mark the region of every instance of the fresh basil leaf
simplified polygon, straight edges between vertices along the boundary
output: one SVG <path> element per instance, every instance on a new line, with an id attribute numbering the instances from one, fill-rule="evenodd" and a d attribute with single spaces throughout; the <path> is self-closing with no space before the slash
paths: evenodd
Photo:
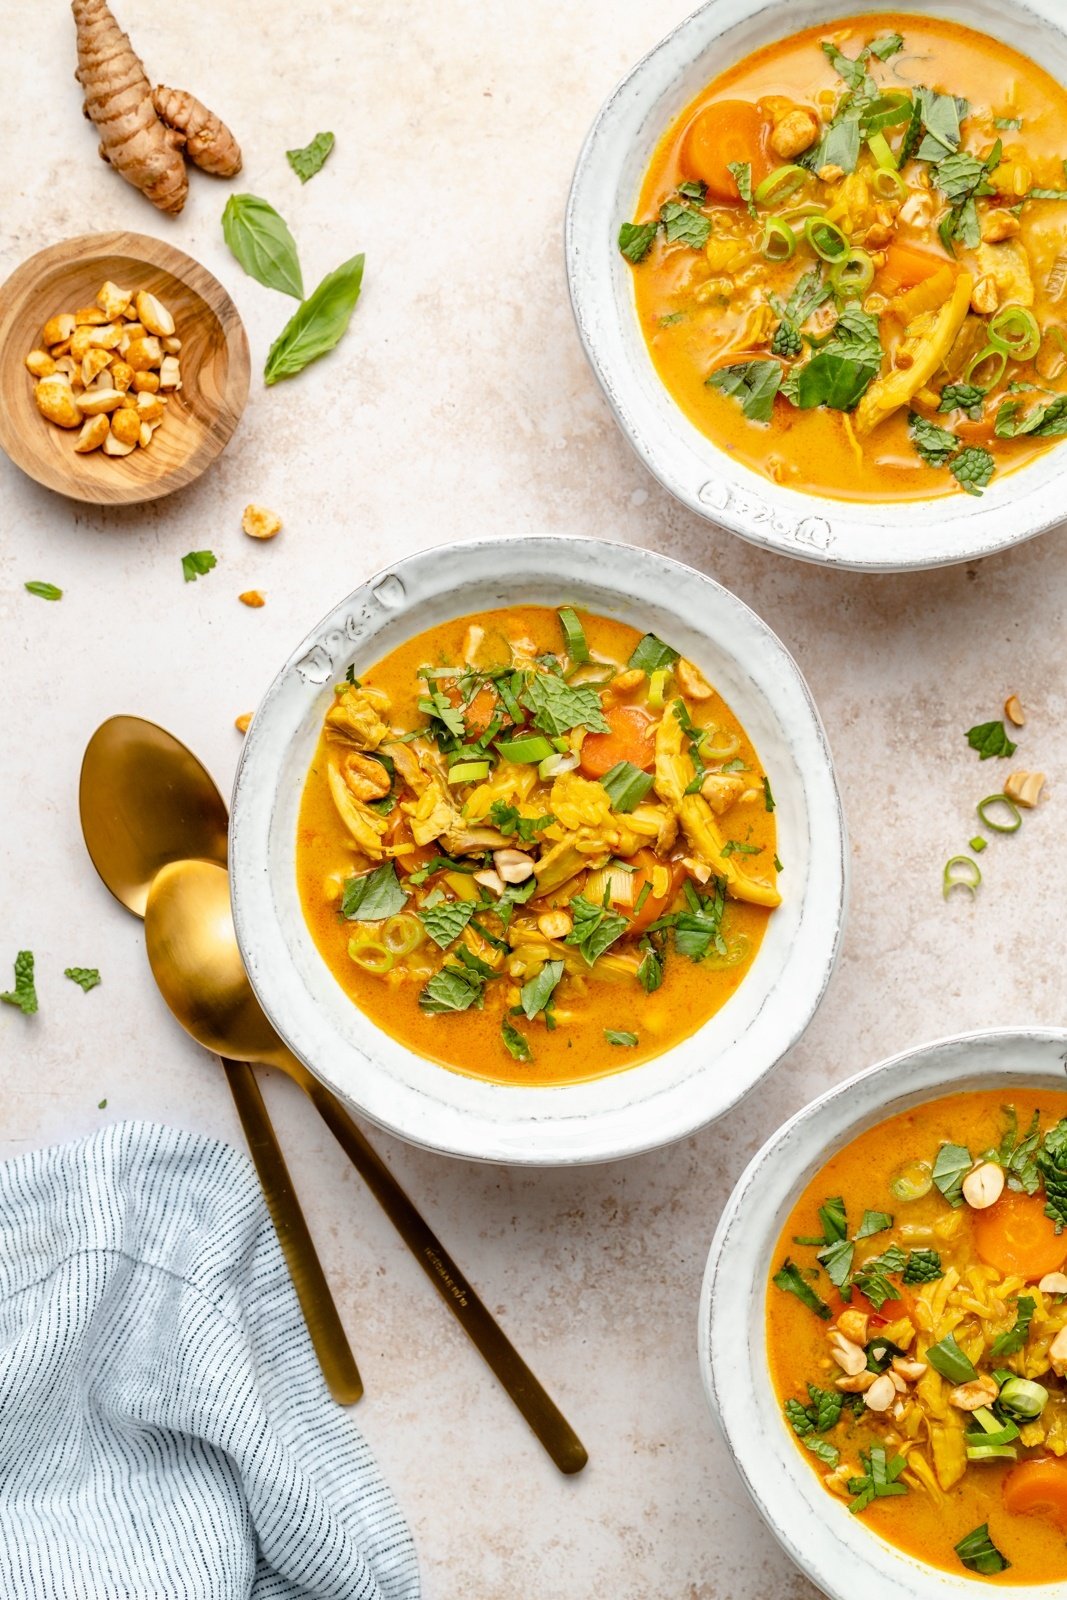
<path id="1" fill-rule="evenodd" d="M 758 218 L 758 213 L 753 198 L 751 166 L 749 162 L 728 162 L 727 167 L 737 186 L 740 197 L 752 218 Z"/>
<path id="2" fill-rule="evenodd" d="M 783 394 L 798 408 L 807 409 L 820 405 L 843 411 L 853 410 L 881 366 L 882 352 L 877 319 L 858 307 L 849 306 L 842 311 L 826 340 L 807 363 L 793 368 L 781 386 Z"/>
<path id="3" fill-rule="evenodd" d="M 628 668 L 643 670 L 649 677 L 653 672 L 671 668 L 679 658 L 679 652 L 664 642 L 652 633 L 648 633 L 639 641 L 628 662 Z"/>
<path id="4" fill-rule="evenodd" d="M 809 166 L 817 173 L 827 166 L 839 167 L 846 174 L 854 171 L 858 163 L 862 140 L 860 116 L 858 111 L 846 105 L 837 112 L 814 149 L 804 153 L 798 164 Z"/>
<path id="5" fill-rule="evenodd" d="M 828 1441 L 814 1437 L 808 1437 L 803 1440 L 805 1447 L 814 1454 L 822 1464 L 832 1469 L 836 1467 L 840 1460 L 840 1451 Z"/>
<path id="6" fill-rule="evenodd" d="M 863 1216 L 860 1227 L 854 1236 L 855 1240 L 861 1240 L 892 1228 L 894 1219 L 891 1215 L 879 1211 L 865 1210 Z"/>
<path id="7" fill-rule="evenodd" d="M 32 951 L 22 950 L 17 953 L 14 964 L 14 989 L 0 994 L 0 1002 L 18 1007 L 26 1016 L 38 1012 L 38 998 L 35 987 L 34 974 L 34 957 Z"/>
<path id="8" fill-rule="evenodd" d="M 534 1059 L 531 1047 L 525 1035 L 506 1018 L 502 1019 L 501 1030 L 502 1042 L 509 1053 L 515 1060 L 525 1063 L 530 1063 Z"/>
<path id="9" fill-rule="evenodd" d="M 24 583 L 25 590 L 35 596 L 48 601 L 57 601 L 62 598 L 63 590 L 48 581 L 32 580 Z"/>
<path id="10" fill-rule="evenodd" d="M 993 1544 L 989 1537 L 988 1524 L 983 1524 L 973 1530 L 953 1547 L 965 1567 L 986 1576 L 998 1574 L 1010 1568 L 1011 1564 Z"/>
<path id="11" fill-rule="evenodd" d="M 71 967 L 64 970 L 64 976 L 77 984 L 86 993 L 100 985 L 102 981 L 98 969 L 79 968 Z"/>
<path id="12" fill-rule="evenodd" d="M 574 918 L 574 926 L 564 942 L 577 947 L 588 965 L 592 966 L 618 938 L 627 931 L 629 924 L 627 918 L 590 902 L 580 895 L 571 900 L 569 908 Z"/>
<path id="13" fill-rule="evenodd" d="M 333 132 L 319 132 L 307 146 L 285 151 L 288 162 L 303 184 L 320 171 L 334 146 L 335 139 Z"/>
<path id="14" fill-rule="evenodd" d="M 638 1036 L 632 1032 L 609 1029 L 604 1029 L 604 1037 L 609 1044 L 620 1047 L 633 1048 L 637 1046 L 639 1042 Z"/>
<path id="15" fill-rule="evenodd" d="M 909 1252 L 907 1261 L 901 1278 L 905 1284 L 927 1283 L 944 1276 L 939 1253 L 929 1249 L 918 1249 Z"/>
<path id="16" fill-rule="evenodd" d="M 703 249 L 711 232 L 711 221 L 688 203 L 680 201 L 668 201 L 660 208 L 660 219 L 664 226 L 665 238 L 668 243 L 678 243 L 696 249 Z"/>
<path id="17" fill-rule="evenodd" d="M 764 847 L 730 839 L 724 843 L 721 853 L 722 857 L 726 858 L 738 854 L 749 856 L 762 853 Z"/>
<path id="18" fill-rule="evenodd" d="M 1036 1309 L 1036 1303 L 1031 1296 L 1020 1296 L 1016 1302 L 1016 1319 L 1011 1329 L 1000 1335 L 993 1343 L 990 1354 L 994 1361 L 1016 1353 L 1023 1348 L 1029 1335 L 1030 1324 Z"/>
<path id="19" fill-rule="evenodd" d="M 770 422 L 773 410 L 773 402 L 782 380 L 782 368 L 776 360 L 757 359 L 723 366 L 713 371 L 706 380 L 706 386 L 715 387 L 741 404 L 744 415 L 751 421 Z"/>
<path id="20" fill-rule="evenodd" d="M 408 881 L 415 886 L 421 886 L 431 876 L 440 871 L 455 871 L 470 875 L 479 870 L 477 865 L 469 861 L 444 855 L 436 855 L 409 875 Z"/>
<path id="21" fill-rule="evenodd" d="M 222 227 L 225 240 L 232 253 L 246 273 L 265 286 L 302 300 L 304 291 L 296 244 L 285 222 L 270 204 L 253 194 L 230 195 L 222 215 Z"/>
<path id="22" fill-rule="evenodd" d="M 902 1273 L 906 1263 L 906 1254 L 897 1244 L 891 1244 L 881 1255 L 871 1258 L 854 1272 L 852 1280 L 856 1287 L 872 1304 L 877 1313 L 888 1300 L 898 1298 L 898 1287 L 891 1282 L 890 1275 L 896 1276 Z"/>
<path id="23" fill-rule="evenodd" d="M 1004 1168 L 1008 1187 L 1017 1192 L 1036 1193 L 1042 1181 L 1035 1157 L 1041 1144 L 1040 1113 L 1035 1109 L 1026 1135 L 1019 1138 L 1016 1109 L 1010 1105 L 1003 1108 L 1006 1120 L 1006 1127 L 998 1148 L 987 1153 L 985 1159 L 995 1161 Z"/>
<path id="24" fill-rule="evenodd" d="M 678 187 L 678 194 L 695 201 L 699 204 L 703 204 L 707 197 L 707 185 L 701 180 L 691 180 L 681 183 Z"/>
<path id="25" fill-rule="evenodd" d="M 877 57 L 880 61 L 884 62 L 903 48 L 904 41 L 902 36 L 898 31 L 881 36 L 870 42 L 865 48 L 868 53 Z"/>
<path id="26" fill-rule="evenodd" d="M 942 94 L 920 86 L 917 91 L 921 114 L 924 136 L 915 153 L 918 159 L 937 162 L 958 149 L 960 142 L 960 125 L 969 108 L 967 100 L 946 94 Z"/>
<path id="27" fill-rule="evenodd" d="M 936 162 L 932 171 L 933 182 L 951 204 L 956 204 L 974 195 L 992 192 L 992 186 L 985 182 L 987 175 L 987 164 L 968 151 L 957 151 Z"/>
<path id="28" fill-rule="evenodd" d="M 268 386 L 300 372 L 310 363 L 332 350 L 346 331 L 361 290 L 365 256 L 361 253 L 351 258 L 325 277 L 292 317 L 270 348 L 264 371 L 265 381 Z"/>
<path id="29" fill-rule="evenodd" d="M 971 1154 L 967 1148 L 945 1142 L 939 1149 L 932 1171 L 933 1183 L 952 1207 L 957 1208 L 962 1204 L 962 1181 L 973 1165 Z"/>
<path id="30" fill-rule="evenodd" d="M 627 260 L 636 265 L 643 261 L 648 254 L 655 239 L 659 224 L 654 222 L 639 224 L 625 222 L 621 225 L 618 237 L 618 248 Z"/>
<path id="31" fill-rule="evenodd" d="M 934 468 L 944 466 L 959 448 L 959 440 L 955 434 L 913 411 L 909 413 L 908 422 L 909 436 L 918 454 L 925 464 Z"/>
<path id="32" fill-rule="evenodd" d="M 614 765 L 600 781 L 610 798 L 613 811 L 620 813 L 630 813 L 645 797 L 653 786 L 653 776 L 627 760 Z"/>
<path id="33" fill-rule="evenodd" d="M 446 948 L 458 939 L 470 921 L 477 906 L 472 901 L 444 901 L 415 912 L 430 938 L 441 948 Z"/>
<path id="34" fill-rule="evenodd" d="M 997 128 L 1002 131 L 1021 131 L 1023 124 L 1023 119 L 1019 117 L 996 117 L 994 121 Z"/>
<path id="35" fill-rule="evenodd" d="M 558 737 L 577 727 L 583 727 L 592 732 L 610 732 L 610 727 L 603 714 L 597 689 L 590 686 L 576 688 L 569 685 L 562 678 L 550 672 L 537 672 L 529 675 L 520 700 L 532 714 L 534 726 L 551 737 Z"/>
<path id="36" fill-rule="evenodd" d="M 1013 756 L 1018 746 L 1009 738 L 1003 721 L 999 719 L 972 727 L 966 734 L 967 744 L 979 753 L 981 761 L 995 757 L 1004 758 Z"/>
<path id="37" fill-rule="evenodd" d="M 207 574 L 217 565 L 217 559 L 211 550 L 203 550 L 190 552 L 181 558 L 183 577 L 185 582 L 195 581 L 200 576 Z"/>
<path id="38" fill-rule="evenodd" d="M 860 89 L 867 77 L 865 60 L 862 55 L 855 59 L 847 57 L 830 41 L 821 41 L 821 47 L 832 67 L 852 90 Z"/>
<path id="39" fill-rule="evenodd" d="M 637 979 L 646 993 L 654 993 L 663 983 L 664 971 L 662 959 L 650 941 L 642 941 L 642 957 L 637 972 Z"/>
<path id="40" fill-rule="evenodd" d="M 830 1280 L 841 1291 L 849 1282 L 854 1257 L 855 1247 L 851 1241 L 843 1239 L 836 1241 L 817 1252 L 817 1258 L 824 1267 Z"/>
<path id="41" fill-rule="evenodd" d="M 762 782 L 764 791 L 765 809 L 768 813 L 773 813 L 776 808 L 776 805 L 772 793 L 769 778 L 764 775 Z"/>
<path id="42" fill-rule="evenodd" d="M 538 974 L 523 984 L 520 995 L 521 1008 L 528 1019 L 532 1020 L 542 1012 L 548 1013 L 553 994 L 563 976 L 565 968 L 563 960 L 545 962 Z"/>
<path id="43" fill-rule="evenodd" d="M 1037 406 L 1023 418 L 1018 417 L 1022 405 L 1018 400 L 1006 401 L 997 409 L 994 427 L 998 437 L 1012 437 L 1030 435 L 1038 437 L 1056 437 L 1067 434 L 1067 395 L 1061 395 L 1044 405 Z"/>
<path id="44" fill-rule="evenodd" d="M 939 1374 L 955 1385 L 971 1382 L 977 1377 L 977 1371 L 970 1359 L 960 1348 L 955 1339 L 951 1333 L 938 1343 L 928 1347 L 925 1358 Z"/>
<path id="45" fill-rule="evenodd" d="M 394 862 L 389 862 L 369 872 L 351 877 L 345 882 L 341 907 L 342 915 L 348 920 L 357 920 L 363 922 L 382 921 L 402 910 L 408 898 L 398 881 Z"/>
<path id="46" fill-rule="evenodd" d="M 776 1287 L 785 1292 L 793 1294 L 806 1306 L 823 1320 L 830 1320 L 832 1314 L 830 1309 L 814 1290 L 804 1276 L 801 1269 L 787 1257 L 781 1269 L 774 1275 L 772 1280 Z"/>
<path id="47" fill-rule="evenodd" d="M 848 1489 L 856 1498 L 849 1503 L 849 1511 L 856 1514 L 865 1509 L 875 1498 L 903 1495 L 906 1491 L 906 1485 L 897 1481 L 905 1469 L 906 1463 L 904 1456 L 897 1455 L 888 1460 L 884 1446 L 872 1445 L 869 1454 L 860 1451 L 860 1459 L 865 1468 L 864 1476 L 849 1479 Z"/>

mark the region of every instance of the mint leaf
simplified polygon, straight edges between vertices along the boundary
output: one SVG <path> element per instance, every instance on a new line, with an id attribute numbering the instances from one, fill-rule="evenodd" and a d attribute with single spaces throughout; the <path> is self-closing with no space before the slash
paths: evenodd
<path id="1" fill-rule="evenodd" d="M 861 1240 L 892 1228 L 894 1219 L 890 1214 L 865 1209 L 859 1230 L 854 1236 L 856 1240 Z"/>
<path id="2" fill-rule="evenodd" d="M 663 961 L 649 939 L 641 944 L 643 953 L 636 975 L 638 981 L 646 993 L 652 993 L 662 985 L 664 974 Z"/>
<path id="3" fill-rule="evenodd" d="M 202 550 L 190 552 L 181 558 L 183 577 L 185 582 L 195 581 L 198 577 L 204 575 L 217 566 L 217 559 L 211 550 Z"/>
<path id="4" fill-rule="evenodd" d="M 938 409 L 941 414 L 955 410 L 962 410 L 973 420 L 977 420 L 981 413 L 984 399 L 984 392 L 973 384 L 951 383 L 942 388 Z"/>
<path id="5" fill-rule="evenodd" d="M 285 151 L 288 162 L 303 184 L 320 171 L 334 146 L 335 139 L 333 132 L 319 132 L 307 146 Z"/>
<path id="6" fill-rule="evenodd" d="M 26 581 L 24 587 L 26 591 L 35 596 L 50 601 L 57 601 L 62 598 L 63 590 L 49 582 L 37 580 Z"/>
<path id="7" fill-rule="evenodd" d="M 520 997 L 521 1008 L 528 1019 L 533 1020 L 540 1012 L 545 1012 L 547 1021 L 552 996 L 564 973 L 564 962 L 560 960 L 545 962 L 538 974 L 522 986 Z"/>
<path id="8" fill-rule="evenodd" d="M 533 1061 L 533 1054 L 529 1043 L 524 1034 L 506 1017 L 502 1019 L 501 1030 L 502 1041 L 511 1056 L 520 1062 L 529 1063 Z"/>
<path id="9" fill-rule="evenodd" d="M 408 896 L 399 884 L 394 863 L 389 862 L 371 871 L 349 878 L 344 885 L 341 908 L 342 914 L 346 919 L 364 922 L 382 921 L 404 909 Z"/>
<path id="10" fill-rule="evenodd" d="M 980 497 L 982 491 L 992 479 L 996 468 L 995 459 L 989 451 L 980 446 L 967 446 L 950 463 L 950 470 L 964 491 L 976 497 Z"/>
<path id="11" fill-rule="evenodd" d="M 420 993 L 419 1004 L 422 1010 L 431 1014 L 463 1011 L 481 1003 L 486 982 L 479 974 L 470 969 L 447 962 L 438 973 L 434 975 Z"/>
<path id="12" fill-rule="evenodd" d="M 460 936 L 471 919 L 476 907 L 475 902 L 463 901 L 445 901 L 415 912 L 430 938 L 441 948 L 446 948 Z"/>
<path id="13" fill-rule="evenodd" d="M 0 993 L 0 1002 L 18 1007 L 26 1016 L 38 1012 L 38 1000 L 34 980 L 34 957 L 32 951 L 24 950 L 18 952 L 14 964 L 14 973 L 15 985 L 13 990 Z"/>
<path id="14" fill-rule="evenodd" d="M 578 948 L 586 962 L 590 967 L 630 926 L 626 917 L 590 902 L 583 896 L 576 896 L 570 903 L 569 908 L 574 918 L 574 925 L 565 942 Z"/>
<path id="15" fill-rule="evenodd" d="M 628 661 L 628 667 L 632 669 L 640 669 L 650 676 L 653 672 L 670 668 L 679 658 L 679 652 L 653 634 L 648 632 L 639 642 Z"/>
<path id="16" fill-rule="evenodd" d="M 751 166 L 749 162 L 728 162 L 727 167 L 737 186 L 739 194 L 749 213 L 754 218 L 758 218 L 758 213 L 753 198 L 752 185 Z"/>
<path id="17" fill-rule="evenodd" d="M 791 1293 L 823 1320 L 831 1320 L 831 1310 L 822 1300 L 804 1277 L 801 1269 L 787 1257 L 782 1267 L 771 1280 L 780 1291 Z"/>
<path id="18" fill-rule="evenodd" d="M 939 1253 L 929 1249 L 917 1249 L 909 1252 L 907 1261 L 901 1278 L 905 1284 L 914 1284 L 934 1281 L 943 1276 L 943 1271 Z"/>
<path id="19" fill-rule="evenodd" d="M 64 969 L 64 976 L 79 985 L 86 994 L 102 982 L 98 969 L 77 968 L 73 967 Z"/>
<path id="20" fill-rule="evenodd" d="M 1067 1225 L 1067 1117 L 1045 1135 L 1042 1148 L 1037 1154 L 1035 1159 L 1045 1183 L 1045 1214 L 1056 1224 L 1056 1232 L 1060 1234 Z"/>
<path id="21" fill-rule="evenodd" d="M 933 1183 L 952 1207 L 957 1209 L 962 1203 L 962 1181 L 973 1165 L 969 1149 L 945 1142 L 939 1149 L 932 1171 Z"/>
<path id="22" fill-rule="evenodd" d="M 1000 719 L 971 727 L 966 734 L 968 745 L 979 753 L 981 760 L 1011 757 L 1015 752 L 1018 746 L 1009 739 L 1004 723 Z"/>
<path id="23" fill-rule="evenodd" d="M 739 402 L 746 417 L 752 421 L 769 422 L 773 411 L 773 401 L 782 381 L 782 368 L 776 360 L 756 360 L 720 366 L 706 378 L 706 386 L 714 387 Z"/>
<path id="24" fill-rule="evenodd" d="M 552 672 L 537 672 L 529 676 L 521 697 L 522 704 L 532 713 L 534 726 L 551 737 L 558 737 L 576 727 L 583 727 L 592 732 L 610 732 L 610 726 L 604 717 L 598 693 L 594 686 L 573 688 Z"/>
<path id="25" fill-rule="evenodd" d="M 908 420 L 909 436 L 918 454 L 925 464 L 935 468 L 946 465 L 959 448 L 960 442 L 955 434 L 913 411 L 909 413 Z"/>
<path id="26" fill-rule="evenodd" d="M 877 319 L 856 306 L 847 306 L 840 314 L 833 328 L 808 362 L 791 370 L 781 387 L 783 394 L 800 409 L 809 409 L 819 405 L 843 411 L 853 410 L 881 366 L 882 352 Z"/>
<path id="27" fill-rule="evenodd" d="M 1013 437 L 1031 435 L 1037 437 L 1057 437 L 1067 433 L 1067 395 L 1061 395 L 1046 404 L 1038 406 L 1024 416 L 1020 417 L 1021 404 L 1018 400 L 1006 401 L 997 409 L 994 427 L 998 437 Z"/>
<path id="28" fill-rule="evenodd" d="M 625 223 L 621 225 L 618 237 L 618 247 L 626 259 L 635 265 L 644 260 L 652 246 L 659 226 L 657 221 L 643 224 Z"/>
<path id="29" fill-rule="evenodd" d="M 660 218 L 664 226 L 665 238 L 668 243 L 679 243 L 695 249 L 703 249 L 711 232 L 711 221 L 685 201 L 668 201 L 660 208 Z"/>
<path id="30" fill-rule="evenodd" d="M 852 1280 L 858 1290 L 870 1301 L 877 1313 L 887 1301 L 898 1297 L 898 1288 L 890 1280 L 890 1275 L 901 1275 L 906 1264 L 905 1252 L 896 1244 L 892 1244 L 880 1255 L 870 1259 L 854 1272 Z"/>

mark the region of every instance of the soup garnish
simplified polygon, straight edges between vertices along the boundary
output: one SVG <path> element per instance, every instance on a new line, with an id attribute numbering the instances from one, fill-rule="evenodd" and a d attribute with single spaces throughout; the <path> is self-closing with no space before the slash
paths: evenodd
<path id="1" fill-rule="evenodd" d="M 307 783 L 300 816 L 297 867 L 304 911 L 317 944 L 347 993 L 382 1027 L 415 1049 L 461 1071 L 509 1082 L 572 1081 L 647 1059 L 698 1028 L 734 991 L 755 956 L 769 913 L 779 903 L 773 793 L 747 735 L 700 671 L 660 638 L 565 606 L 557 612 L 533 606 L 458 619 L 406 643 L 370 671 L 338 684 Z"/>
<path id="2" fill-rule="evenodd" d="M 638 315 L 660 377 L 697 426 L 756 470 L 795 487 L 852 498 L 921 498 L 958 489 L 979 496 L 998 468 L 1020 464 L 1067 431 L 1067 211 L 1067 93 L 1031 61 L 982 34 L 937 18 L 885 14 L 807 30 L 752 54 L 711 83 L 663 137 L 645 178 L 635 222 L 622 225 L 618 246 L 633 268 Z"/>
<path id="3" fill-rule="evenodd" d="M 773 1374 L 787 1423 L 834 1493 L 885 1538 L 936 1565 L 992 1576 L 1012 1568 L 1012 1582 L 1067 1581 L 1067 1094 L 1053 1093 L 1005 1107 L 1001 1095 L 984 1091 L 962 1094 L 913 1109 L 869 1131 L 837 1154 L 807 1188 L 783 1231 L 768 1296 L 768 1340 Z"/>

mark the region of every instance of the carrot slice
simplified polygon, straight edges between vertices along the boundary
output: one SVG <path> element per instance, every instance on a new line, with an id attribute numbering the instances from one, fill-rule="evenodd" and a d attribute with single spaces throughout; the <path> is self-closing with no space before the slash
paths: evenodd
<path id="1" fill-rule="evenodd" d="M 729 163 L 749 163 L 754 188 L 771 171 L 771 164 L 765 149 L 767 125 L 756 106 L 748 101 L 728 100 L 713 103 L 700 111 L 686 129 L 682 149 L 682 165 L 688 177 L 702 181 L 707 185 L 710 197 L 720 201 L 737 202 L 740 198 L 738 187 L 729 167 Z"/>
<path id="2" fill-rule="evenodd" d="M 1005 1508 L 1011 1515 L 1034 1514 L 1046 1517 L 1062 1528 L 1067 1528 L 1067 1462 L 1052 1458 L 1044 1458 L 1021 1463 L 1009 1472 L 1002 1486 L 1002 1497 Z"/>
<path id="3" fill-rule="evenodd" d="M 895 241 L 886 249 L 886 258 L 882 271 L 885 280 L 894 282 L 903 288 L 910 287 L 923 281 L 946 266 L 945 260 L 920 249 Z"/>
<path id="4" fill-rule="evenodd" d="M 464 714 L 466 728 L 469 735 L 478 738 L 483 734 L 496 713 L 503 710 L 495 690 L 487 685 L 478 690 Z"/>
<path id="5" fill-rule="evenodd" d="M 1067 1234 L 1057 1235 L 1052 1220 L 1045 1215 L 1043 1199 L 1007 1189 L 993 1207 L 973 1214 L 976 1246 L 981 1259 L 1004 1275 L 1019 1275 L 1032 1282 L 1059 1268 L 1067 1255 Z"/>
<path id="6" fill-rule="evenodd" d="M 640 911 L 630 919 L 629 934 L 638 934 L 664 914 L 687 874 L 681 862 L 659 862 L 653 851 L 647 848 L 636 852 L 632 860 L 637 869 L 633 879 L 634 904 L 639 899 L 645 883 L 650 881 L 654 868 L 658 865 L 665 865 L 670 875 L 670 879 L 666 893 L 662 897 L 650 893 L 646 896 Z"/>
<path id="7" fill-rule="evenodd" d="M 649 716 L 637 707 L 617 706 L 604 713 L 611 732 L 590 734 L 584 740 L 581 751 L 581 766 L 586 775 L 595 778 L 603 777 L 619 762 L 628 761 L 644 771 L 652 768 L 655 757 L 655 745 Z"/>

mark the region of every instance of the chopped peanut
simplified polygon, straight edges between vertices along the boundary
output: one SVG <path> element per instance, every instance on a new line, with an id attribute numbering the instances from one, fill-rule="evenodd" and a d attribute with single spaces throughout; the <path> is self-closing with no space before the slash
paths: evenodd
<path id="1" fill-rule="evenodd" d="M 998 294 L 996 280 L 989 274 L 978 279 L 971 294 L 971 308 L 980 315 L 987 315 L 997 310 L 998 304 Z"/>
<path id="2" fill-rule="evenodd" d="M 1045 780 L 1045 773 L 1020 770 L 1010 774 L 1004 785 L 1004 794 L 1015 803 L 1027 809 L 1031 809 L 1037 805 Z"/>
<path id="3" fill-rule="evenodd" d="M 25 359 L 26 367 L 35 378 L 40 379 L 53 375 L 56 370 L 56 363 L 48 353 L 39 349 L 30 352 Z"/>
<path id="4" fill-rule="evenodd" d="M 984 1210 L 994 1205 L 1003 1192 L 1005 1185 L 1004 1169 L 999 1164 L 992 1162 L 983 1162 L 968 1172 L 962 1183 L 963 1198 L 971 1209 Z"/>
<path id="5" fill-rule="evenodd" d="M 769 140 L 772 150 L 779 156 L 788 161 L 809 148 L 819 136 L 820 124 L 815 114 L 809 110 L 798 108 L 791 111 L 775 123 Z"/>
<path id="6" fill-rule="evenodd" d="M 238 716 L 235 720 L 234 727 L 243 734 L 246 733 L 252 720 L 252 713 L 246 713 Z"/>
<path id="7" fill-rule="evenodd" d="M 59 426 L 66 428 L 80 427 L 83 418 L 68 380 L 64 375 L 58 373 L 53 376 L 44 378 L 36 384 L 34 392 L 37 407 L 43 417 Z"/>
<path id="8" fill-rule="evenodd" d="M 172 315 L 157 297 L 144 290 L 137 293 L 135 302 L 137 317 L 149 333 L 166 338 L 173 336 L 175 332 L 175 322 Z"/>
<path id="9" fill-rule="evenodd" d="M 989 1405 L 997 1397 L 999 1386 L 996 1380 L 989 1375 L 981 1374 L 975 1379 L 950 1390 L 948 1398 L 951 1405 L 960 1410 L 972 1412 Z"/>
<path id="10" fill-rule="evenodd" d="M 87 454 L 100 447 L 108 434 L 110 426 L 109 419 L 105 413 L 87 419 L 84 423 L 74 446 L 76 453 Z"/>
<path id="11" fill-rule="evenodd" d="M 1004 713 L 1008 720 L 1016 727 L 1022 727 L 1025 723 L 1025 715 L 1020 701 L 1017 695 L 1013 694 L 1006 699 L 1004 706 Z"/>
<path id="12" fill-rule="evenodd" d="M 120 407 L 111 414 L 111 429 L 112 435 L 123 443 L 133 446 L 139 444 L 141 423 L 136 411 L 128 407 Z"/>
<path id="13" fill-rule="evenodd" d="M 636 689 L 645 681 L 646 675 L 642 668 L 632 668 L 618 674 L 612 681 L 611 687 L 615 693 L 625 694 Z"/>
<path id="14" fill-rule="evenodd" d="M 683 658 L 678 660 L 674 667 L 679 688 L 684 696 L 697 701 L 709 700 L 714 692 L 703 675 L 694 665 Z"/>
<path id="15" fill-rule="evenodd" d="M 1010 211 L 997 208 L 986 213 L 981 224 L 981 240 L 988 243 L 1000 242 L 1018 234 L 1020 230 L 1020 222 Z"/>
<path id="16" fill-rule="evenodd" d="M 546 939 L 561 940 L 567 937 L 573 929 L 573 919 L 567 911 L 560 909 L 542 913 L 538 918 L 538 929 Z"/>
<path id="17" fill-rule="evenodd" d="M 278 516 L 263 506 L 249 504 L 245 509 L 242 518 L 242 529 L 248 536 L 261 540 L 273 539 L 281 529 L 283 523 Z"/>
<path id="18" fill-rule="evenodd" d="M 262 608 L 265 604 L 265 596 L 261 591 L 255 590 L 249 590 L 240 593 L 238 597 L 241 603 L 251 608 Z"/>
<path id="19" fill-rule="evenodd" d="M 103 284 L 96 297 L 97 304 L 111 322 L 124 315 L 129 308 L 132 296 L 131 291 L 121 289 L 110 280 Z"/>
<path id="20" fill-rule="evenodd" d="M 42 334 L 42 342 L 50 348 L 70 340 L 75 330 L 76 324 L 73 315 L 64 313 L 52 317 L 45 323 Z"/>

